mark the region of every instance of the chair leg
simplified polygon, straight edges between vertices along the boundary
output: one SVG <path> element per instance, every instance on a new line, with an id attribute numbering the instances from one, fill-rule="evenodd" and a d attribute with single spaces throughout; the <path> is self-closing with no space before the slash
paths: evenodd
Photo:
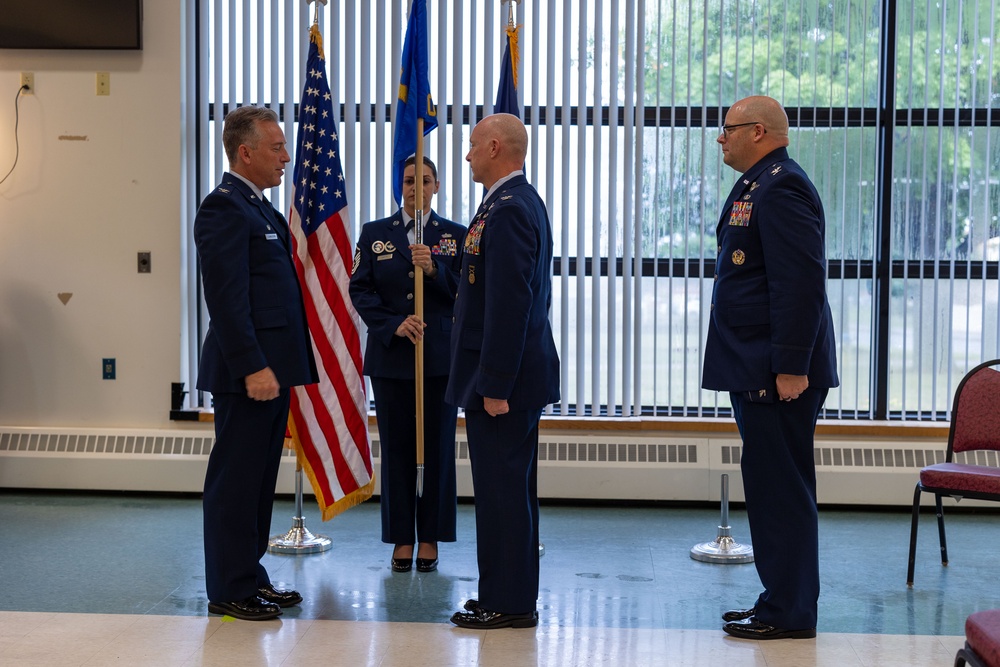
<path id="1" fill-rule="evenodd" d="M 948 563 L 948 559 L 946 542 L 944 521 L 942 499 L 941 495 L 935 494 L 936 504 L 936 513 L 938 526 L 940 546 L 942 564 L 946 566 Z"/>
<path id="2" fill-rule="evenodd" d="M 919 516 L 919 508 L 921 492 L 920 484 L 918 483 L 915 488 L 914 495 L 912 514 L 910 538 L 908 563 L 907 578 L 907 585 L 913 587 L 915 563 L 915 556 Z"/>

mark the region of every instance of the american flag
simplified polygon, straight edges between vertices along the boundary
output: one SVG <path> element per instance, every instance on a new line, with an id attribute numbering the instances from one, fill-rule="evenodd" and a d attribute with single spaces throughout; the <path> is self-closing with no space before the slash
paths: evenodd
<path id="1" fill-rule="evenodd" d="M 339 155 L 337 128 L 322 50 L 322 37 L 316 24 L 310 29 L 310 43 L 303 94 L 300 101 L 299 121 L 290 217 L 295 264 L 304 299 L 310 335 L 320 375 L 319 383 L 293 389 L 289 426 L 299 462 L 309 478 L 325 521 L 370 497 L 375 487 L 367 424 L 367 403 L 364 387 L 358 317 L 348 293 L 353 261 L 344 175 Z"/>

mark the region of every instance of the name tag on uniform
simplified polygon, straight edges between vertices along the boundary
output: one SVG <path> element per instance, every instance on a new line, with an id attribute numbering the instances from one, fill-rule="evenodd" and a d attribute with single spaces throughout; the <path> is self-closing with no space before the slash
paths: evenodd
<path id="1" fill-rule="evenodd" d="M 265 235 L 265 239 L 268 240 L 277 240 L 279 236 L 275 233 L 266 233 Z"/>

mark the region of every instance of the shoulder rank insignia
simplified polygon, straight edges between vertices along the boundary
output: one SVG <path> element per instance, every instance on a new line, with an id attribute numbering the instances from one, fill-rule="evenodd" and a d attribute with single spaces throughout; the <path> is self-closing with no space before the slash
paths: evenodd
<path id="1" fill-rule="evenodd" d="M 221 186 L 217 188 L 218 191 L 223 193 L 228 194 L 230 193 L 230 190 L 223 188 Z"/>
<path id="2" fill-rule="evenodd" d="M 776 165 L 772 171 L 770 172 L 772 176 L 776 175 L 782 170 L 782 166 L 780 165 Z"/>
<path id="3" fill-rule="evenodd" d="M 508 195 L 500 197 L 500 199 L 504 201 L 512 199 L 514 197 L 511 195 Z"/>

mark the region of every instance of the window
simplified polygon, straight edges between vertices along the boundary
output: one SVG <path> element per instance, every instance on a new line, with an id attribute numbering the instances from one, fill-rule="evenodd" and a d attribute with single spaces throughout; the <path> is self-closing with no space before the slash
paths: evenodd
<path id="1" fill-rule="evenodd" d="M 553 413 L 584 416 L 727 415 L 729 397 L 700 389 L 701 365 L 714 269 L 714 236 L 721 201 L 738 176 L 722 163 L 715 139 L 728 104 L 749 94 L 769 94 L 785 104 L 792 125 L 790 153 L 812 176 L 823 199 L 828 221 L 829 292 L 836 328 L 841 387 L 829 393 L 826 417 L 877 419 L 946 419 L 955 382 L 976 362 L 1000 355 L 997 266 L 1000 259 L 1000 119 L 994 46 L 1000 32 L 1000 0 L 896 3 L 891 0 L 740 2 L 733 0 L 535 0 L 515 7 L 521 46 L 520 94 L 530 138 L 527 173 L 548 205 L 555 241 L 553 322 L 563 368 L 563 399 Z M 188 83 L 190 215 L 224 168 L 220 121 L 229 107 L 247 102 L 276 107 L 292 143 L 311 8 L 273 0 L 233 3 L 188 0 L 190 56 Z M 334 2 L 319 14 L 341 136 L 353 226 L 391 213 L 391 125 L 408 1 Z M 468 222 L 482 196 L 464 161 L 470 127 L 492 109 L 508 5 L 444 0 L 429 4 L 431 79 L 441 125 L 428 137 L 428 154 L 437 162 L 442 184 L 434 209 L 455 221 Z M 195 262 L 190 260 L 187 291 L 192 321 L 186 329 L 188 369 L 193 379 L 200 331 Z M 287 203 L 287 187 L 272 191 L 272 201 Z"/>

